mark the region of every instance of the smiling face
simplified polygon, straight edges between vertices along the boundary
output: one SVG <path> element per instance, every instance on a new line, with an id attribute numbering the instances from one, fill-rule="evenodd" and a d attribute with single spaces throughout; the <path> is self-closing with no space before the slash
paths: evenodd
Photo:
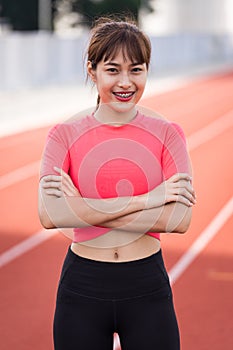
<path id="1" fill-rule="evenodd" d="M 135 106 L 140 99 L 144 90 L 146 82 L 148 68 L 150 63 L 151 51 L 151 46 L 149 38 L 132 22 L 122 21 L 105 21 L 105 19 L 100 19 L 93 28 L 91 32 L 91 36 L 87 51 L 87 73 L 97 87 L 100 102 L 94 115 L 103 121 L 109 122 L 120 120 L 123 124 L 133 118 L 136 114 L 136 110 Z"/>
<path id="2" fill-rule="evenodd" d="M 100 108 L 102 113 L 104 109 L 112 112 L 111 115 L 114 118 L 120 113 L 117 117 L 123 120 L 130 120 L 135 116 L 136 112 L 135 106 L 140 99 L 144 91 L 147 78 L 147 67 L 146 63 L 132 62 L 128 57 L 124 55 L 121 49 L 115 57 L 100 61 L 93 70 L 91 62 L 88 62 L 88 72 L 91 78 L 96 85 L 100 99 L 99 110 Z M 110 117 L 108 117 L 109 121 Z"/>

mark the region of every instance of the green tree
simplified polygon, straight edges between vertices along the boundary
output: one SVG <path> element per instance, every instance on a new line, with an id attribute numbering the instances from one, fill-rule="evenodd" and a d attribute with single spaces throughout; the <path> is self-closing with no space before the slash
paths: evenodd
<path id="1" fill-rule="evenodd" d="M 13 30 L 25 31 L 29 30 L 29 31 L 38 29 L 38 0 L 0 0 L 0 4 L 1 12 L 0 16 L 7 19 Z"/>
<path id="2" fill-rule="evenodd" d="M 59 5 L 66 4 L 71 12 L 76 12 L 79 16 L 79 20 L 77 24 L 89 27 L 91 27 L 93 20 L 97 17 L 107 15 L 116 15 L 120 17 L 126 15 L 133 16 L 137 22 L 138 20 L 139 9 L 143 8 L 150 12 L 154 11 L 151 5 L 151 0 L 47 0 L 50 2 L 52 9 L 51 15 L 52 15 L 51 21 L 54 22 L 54 19 L 58 12 Z M 38 8 L 39 0 L 0 0 L 0 16 L 6 19 L 12 27 L 13 30 L 28 31 L 39 30 L 39 13 Z"/>
<path id="3" fill-rule="evenodd" d="M 149 12 L 153 12 L 153 8 L 151 5 L 151 0 L 56 0 L 56 7 L 60 3 L 65 1 L 65 2 L 70 4 L 71 11 L 76 12 L 79 14 L 80 19 L 78 24 L 83 25 L 89 27 L 92 25 L 94 18 L 101 16 L 112 15 L 122 16 L 126 15 L 134 17 L 137 22 L 138 20 L 138 16 L 140 8 L 144 8 Z"/>
<path id="4" fill-rule="evenodd" d="M 39 4 L 40 0 L 0 0 L 0 18 L 4 18 L 11 26 L 13 30 L 22 31 L 33 31 L 39 29 Z M 53 27 L 53 20 L 56 9 L 56 4 L 57 0 L 47 0 L 49 6 L 51 6 L 51 27 Z"/>

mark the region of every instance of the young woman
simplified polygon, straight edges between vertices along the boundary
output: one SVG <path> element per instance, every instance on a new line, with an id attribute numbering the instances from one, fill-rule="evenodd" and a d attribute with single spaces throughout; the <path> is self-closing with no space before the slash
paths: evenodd
<path id="1" fill-rule="evenodd" d="M 195 195 L 191 182 L 191 171 L 183 133 L 180 127 L 161 118 L 147 115 L 137 105 L 145 88 L 150 60 L 151 48 L 149 39 L 135 24 L 125 21 L 99 20 L 92 31 L 87 54 L 87 74 L 96 86 L 98 93 L 98 104 L 94 111 L 54 127 L 49 133 L 42 160 L 39 190 L 39 214 L 42 225 L 46 228 L 73 228 L 72 244 L 69 248 L 63 267 L 59 284 L 54 322 L 54 342 L 56 350 L 109 350 L 113 348 L 113 334 L 118 332 L 122 350 L 179 350 L 179 334 L 168 276 L 163 261 L 160 243 L 160 233 L 167 232 L 185 233 L 188 228 L 191 218 L 191 208 L 195 201 Z"/>

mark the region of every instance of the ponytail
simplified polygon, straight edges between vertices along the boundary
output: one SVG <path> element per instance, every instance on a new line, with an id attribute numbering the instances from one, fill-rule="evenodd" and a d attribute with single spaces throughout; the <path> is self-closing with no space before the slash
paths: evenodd
<path id="1" fill-rule="evenodd" d="M 98 108 L 100 103 L 100 97 L 98 93 L 96 108 L 95 110 L 96 112 Z"/>

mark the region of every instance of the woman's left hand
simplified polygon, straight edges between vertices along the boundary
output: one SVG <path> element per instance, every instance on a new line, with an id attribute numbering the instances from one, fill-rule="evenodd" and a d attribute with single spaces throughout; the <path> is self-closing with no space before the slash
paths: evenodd
<path id="1" fill-rule="evenodd" d="M 42 186 L 44 190 L 47 195 L 53 195 L 59 198 L 59 197 L 68 196 L 76 196 L 81 197 L 81 195 L 77 188 L 75 186 L 71 178 L 66 172 L 59 168 L 55 167 L 54 168 L 55 171 L 61 175 L 48 175 L 43 177 L 41 181 L 42 182 Z"/>

